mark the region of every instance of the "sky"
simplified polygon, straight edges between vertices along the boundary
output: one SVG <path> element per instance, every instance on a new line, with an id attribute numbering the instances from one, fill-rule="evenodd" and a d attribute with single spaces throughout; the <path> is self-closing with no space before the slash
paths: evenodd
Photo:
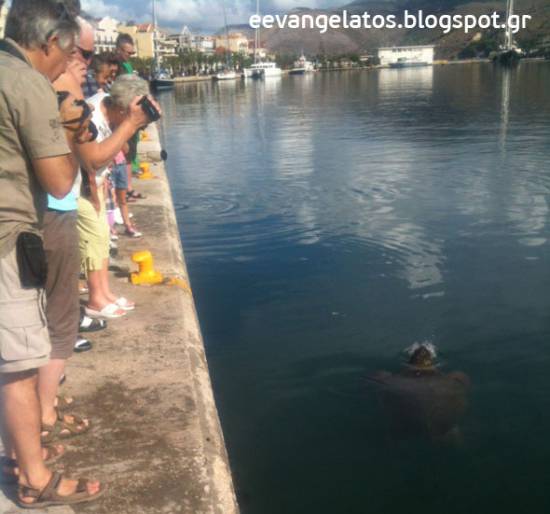
<path id="1" fill-rule="evenodd" d="M 187 25 L 193 30 L 205 32 L 219 30 L 223 25 L 223 5 L 222 0 L 156 0 L 158 21 L 159 26 L 180 30 L 183 25 Z M 81 0 L 83 8 L 94 17 L 110 16 L 123 21 L 133 20 L 137 22 L 151 20 L 151 0 Z M 261 0 L 260 4 L 262 13 L 284 12 L 297 7 L 321 8 L 344 5 L 351 0 Z M 255 13 L 256 5 L 256 0 L 225 0 L 228 20 L 228 24 L 238 24 L 247 23 L 250 15 Z"/>

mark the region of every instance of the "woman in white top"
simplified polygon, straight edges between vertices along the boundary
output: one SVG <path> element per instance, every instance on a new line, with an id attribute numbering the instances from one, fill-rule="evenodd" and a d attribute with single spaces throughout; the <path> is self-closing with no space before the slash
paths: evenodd
<path id="1" fill-rule="evenodd" d="M 133 303 L 114 294 L 110 289 L 108 272 L 109 256 L 109 228 L 105 211 L 105 202 L 103 196 L 103 185 L 109 166 L 128 140 L 136 131 L 150 122 L 137 102 L 150 91 L 147 82 L 134 75 L 119 76 L 113 84 L 110 95 L 101 92 L 87 100 L 95 108 L 92 119 L 98 130 L 98 136 L 95 142 L 87 145 L 90 164 L 88 186 L 90 194 L 82 196 L 78 203 L 78 225 L 80 240 L 81 264 L 88 278 L 89 300 L 85 312 L 90 318 L 119 318 L 135 307 Z"/>

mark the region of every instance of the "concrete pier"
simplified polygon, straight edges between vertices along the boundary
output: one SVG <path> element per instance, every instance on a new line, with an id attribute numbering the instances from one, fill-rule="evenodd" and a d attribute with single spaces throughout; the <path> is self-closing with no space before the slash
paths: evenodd
<path id="1" fill-rule="evenodd" d="M 151 164 L 153 180 L 134 180 L 134 188 L 148 198 L 129 205 L 137 226 L 145 236 L 137 241 L 120 235 L 118 257 L 113 263 L 112 290 L 138 303 L 136 310 L 119 320 L 110 321 L 107 330 L 89 335 L 94 344 L 93 351 L 74 355 L 68 364 L 66 384 L 61 388 L 61 394 L 74 396 L 76 403 L 73 412 L 90 418 L 93 426 L 87 434 L 64 440 L 68 452 L 53 468 L 65 470 L 68 476 L 90 476 L 104 481 L 109 488 L 105 496 L 94 503 L 34 511 L 52 514 L 92 513 L 119 514 L 183 513 L 188 514 L 237 514 L 238 510 L 223 437 L 213 396 L 203 344 L 182 250 L 169 187 L 163 163 Z M 178 285 L 134 286 L 128 282 L 128 271 L 138 269 L 131 259 L 132 253 L 149 249 L 153 254 L 156 269 L 166 276 L 179 278 Z M 139 150 L 145 159 L 158 155 L 160 147 L 156 126 L 148 129 L 149 140 L 140 144 Z M 13 487 L 2 486 L 0 493 L 0 514 L 12 514 L 29 511 L 17 509 L 10 499 L 16 491 Z"/>

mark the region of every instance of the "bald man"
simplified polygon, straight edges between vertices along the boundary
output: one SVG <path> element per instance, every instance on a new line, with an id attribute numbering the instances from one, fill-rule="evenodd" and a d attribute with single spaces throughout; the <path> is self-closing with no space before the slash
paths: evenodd
<path id="1" fill-rule="evenodd" d="M 79 238 L 77 228 L 77 200 L 80 188 L 80 179 L 65 198 L 61 200 L 48 196 L 48 208 L 44 220 L 44 244 L 48 267 L 48 273 L 46 286 L 47 304 L 46 313 L 52 348 L 49 363 L 39 369 L 38 389 L 42 412 L 43 438 L 55 430 L 60 430 L 62 435 L 84 433 L 89 427 L 89 421 L 75 416 L 59 414 L 56 407 L 59 382 L 64 372 L 66 360 L 71 356 L 78 337 L 78 329 L 80 321 L 80 311 L 78 283 L 80 272 Z M 90 24 L 79 17 L 80 33 L 66 71 L 53 84 L 57 92 L 68 91 L 77 99 L 83 99 L 82 85 L 85 79 L 88 65 L 94 53 L 94 31 Z"/>
<path id="2" fill-rule="evenodd" d="M 94 54 L 94 29 L 85 19 L 78 18 L 81 31 L 66 72 L 58 78 L 54 85 L 56 91 L 68 91 L 76 97 L 82 99 L 84 95 L 83 87 L 86 83 L 87 72 Z"/>

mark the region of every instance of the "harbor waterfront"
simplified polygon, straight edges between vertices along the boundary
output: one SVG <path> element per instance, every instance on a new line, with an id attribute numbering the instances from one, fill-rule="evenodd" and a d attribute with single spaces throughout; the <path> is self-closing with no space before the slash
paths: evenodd
<path id="1" fill-rule="evenodd" d="M 159 97 L 165 114 L 160 127 L 170 157 L 168 173 L 240 507 L 243 514 L 485 513 L 547 512 L 550 506 L 547 478 L 550 385 L 548 343 L 550 332 L 550 211 L 549 206 L 550 62 L 526 62 L 511 70 L 485 64 L 313 74 L 260 81 L 184 84 Z M 381 371 L 400 372 L 405 350 L 414 342 L 429 341 L 438 347 L 441 372 L 459 371 L 469 377 L 468 405 L 452 445 L 418 438 L 397 439 L 387 431 L 387 420 L 367 377 Z"/>
<path id="2" fill-rule="evenodd" d="M 133 316 L 110 322 L 107 330 L 93 334 L 94 347 L 92 351 L 76 355 L 68 361 L 66 385 L 62 389 L 63 395 L 74 395 L 78 400 L 74 410 L 90 418 L 93 424 L 90 432 L 76 439 L 63 441 L 68 451 L 54 468 L 66 470 L 70 475 L 82 470 L 104 482 L 109 490 L 98 503 L 50 508 L 33 511 L 42 514 L 69 514 L 84 512 L 104 514 L 169 513 L 200 514 L 238 514 L 223 438 L 213 397 L 200 329 L 196 314 L 164 166 L 159 157 L 161 148 L 155 125 L 147 129 L 148 138 L 138 146 L 142 161 L 155 160 L 150 169 L 155 178 L 150 180 L 135 180 L 135 187 L 147 197 L 138 204 L 132 204 L 132 211 L 144 234 L 143 239 L 123 241 L 119 246 L 120 256 L 110 264 L 117 289 L 136 300 L 136 310 Z M 177 279 L 176 285 L 136 286 L 129 284 L 128 273 L 138 269 L 131 259 L 132 255 L 143 250 L 152 251 L 155 269 L 167 279 Z M 0 514 L 30 512 L 16 507 L 10 499 L 14 489 L 4 485 L 0 490 Z"/>

